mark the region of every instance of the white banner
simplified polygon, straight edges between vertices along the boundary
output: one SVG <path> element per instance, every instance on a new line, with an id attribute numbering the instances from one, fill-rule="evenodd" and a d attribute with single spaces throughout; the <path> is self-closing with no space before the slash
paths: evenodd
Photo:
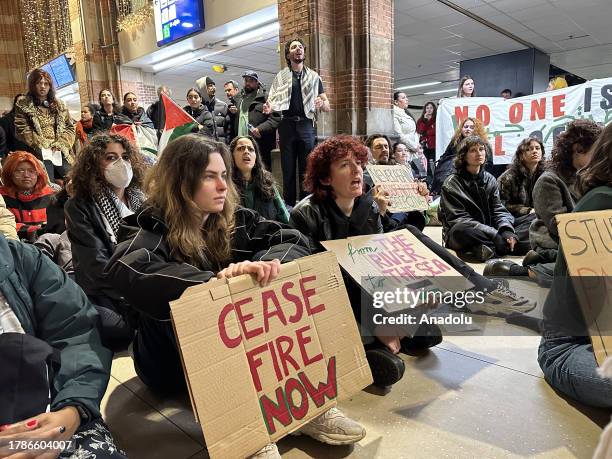
<path id="1" fill-rule="evenodd" d="M 548 92 L 506 100 L 501 98 L 485 97 L 444 99 L 438 108 L 436 123 L 436 153 L 437 159 L 443 154 L 449 143 L 458 124 L 467 117 L 479 118 L 484 124 L 492 150 L 495 164 L 510 164 L 520 140 L 532 135 L 542 139 L 545 146 L 546 155 L 549 157 L 555 138 L 564 130 L 567 123 L 575 119 L 587 118 L 607 125 L 612 119 L 612 78 L 590 80 L 583 84 Z"/>

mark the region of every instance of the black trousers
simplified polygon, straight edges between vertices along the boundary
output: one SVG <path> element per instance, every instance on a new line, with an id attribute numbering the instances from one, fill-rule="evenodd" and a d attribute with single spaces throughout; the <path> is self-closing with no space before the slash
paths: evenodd
<path id="1" fill-rule="evenodd" d="M 531 248 L 529 240 L 529 229 L 532 222 L 537 218 L 535 213 L 530 214 L 524 215 L 519 217 L 515 217 L 514 222 L 515 233 L 518 237 L 519 241 L 515 248 L 513 255 L 525 255 Z"/>
<path id="2" fill-rule="evenodd" d="M 464 253 L 471 252 L 481 245 L 485 245 L 491 249 L 495 254 L 495 256 L 500 257 L 508 255 L 524 255 L 529 249 L 528 239 L 524 241 L 519 240 L 513 252 L 511 252 L 505 241 L 497 240 L 484 231 L 473 226 L 472 224 L 459 223 L 450 228 L 448 239 L 448 247 L 460 253 Z"/>
<path id="3" fill-rule="evenodd" d="M 57 179 L 63 180 L 69 171 L 70 167 L 66 159 L 62 153 L 62 163 L 60 166 L 56 166 L 49 160 L 44 160 L 43 162 L 50 180 L 52 182 Z"/>
<path id="4" fill-rule="evenodd" d="M 299 173 L 299 199 L 305 197 L 302 184 L 306 168 L 307 157 L 314 147 L 316 131 L 311 120 L 307 119 L 296 121 L 286 118 L 281 120 L 278 130 L 281 155 L 281 165 L 283 176 L 283 195 L 285 203 L 290 206 L 295 205 L 297 192 L 296 173 L 296 163 Z"/>

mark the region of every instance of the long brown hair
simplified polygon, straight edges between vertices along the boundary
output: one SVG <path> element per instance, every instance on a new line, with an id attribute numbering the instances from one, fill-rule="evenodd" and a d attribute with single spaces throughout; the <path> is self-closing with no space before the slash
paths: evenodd
<path id="1" fill-rule="evenodd" d="M 145 181 L 145 190 L 149 197 L 147 203 L 162 215 L 168 230 L 167 239 L 173 256 L 180 261 L 202 266 L 207 258 L 219 270 L 231 260 L 231 247 L 230 243 L 234 228 L 234 216 L 238 202 L 238 198 L 231 179 L 232 163 L 229 151 L 225 144 L 194 134 L 189 134 L 180 137 L 167 145 L 157 164 L 152 168 Z M 227 195 L 222 212 L 215 214 L 210 214 L 202 226 L 202 212 L 193 199 L 201 184 L 202 175 L 209 162 L 210 154 L 221 153 L 227 172 Z"/>
<path id="2" fill-rule="evenodd" d="M 474 83 L 474 89 L 471 96 L 469 97 L 476 97 L 476 92 L 474 79 L 470 76 L 466 75 L 461 78 L 458 88 L 457 95 L 458 98 L 466 97 L 463 92 L 463 87 L 464 83 L 468 80 L 472 80 Z"/>
<path id="3" fill-rule="evenodd" d="M 101 192 L 107 182 L 100 167 L 100 160 L 105 156 L 107 147 L 110 143 L 118 143 L 124 148 L 130 160 L 133 172 L 133 178 L 128 187 L 141 188 L 143 182 L 145 167 L 143 158 L 140 152 L 132 145 L 128 139 L 120 135 L 100 133 L 92 137 L 90 141 L 81 151 L 78 155 L 75 163 L 69 174 L 72 180 L 73 196 L 83 199 L 90 199 L 95 195 Z"/>
<path id="4" fill-rule="evenodd" d="M 49 110 L 54 113 L 58 113 L 58 103 L 55 94 L 55 89 L 53 85 L 53 81 L 49 73 L 42 69 L 36 67 L 28 76 L 27 82 L 28 88 L 28 95 L 36 102 L 38 100 L 36 86 L 41 79 L 46 79 L 49 84 L 49 90 L 46 97 L 46 102 L 47 100 Z"/>
<path id="5" fill-rule="evenodd" d="M 578 172 L 577 190 L 583 195 L 594 188 L 605 185 L 612 186 L 612 124 L 608 124 L 593 146 L 593 155 L 590 163 Z"/>
<path id="6" fill-rule="evenodd" d="M 262 160 L 257 142 L 252 136 L 236 136 L 231 142 L 229 146 L 232 162 L 232 179 L 238 190 L 243 193 L 247 184 L 244 180 L 240 171 L 236 165 L 233 154 L 239 140 L 244 139 L 248 139 L 254 148 L 256 157 L 254 166 L 251 172 L 255 193 L 265 200 L 273 199 L 275 195 L 275 181 L 273 175 L 265 167 Z"/>
<path id="7" fill-rule="evenodd" d="M 542 157 L 535 170 L 533 176 L 535 177 L 539 177 L 545 169 L 545 162 L 544 158 L 545 154 L 545 148 L 543 142 L 538 138 L 534 136 L 529 136 L 520 142 L 517 148 L 511 164 L 508 169 L 512 171 L 513 174 L 518 175 L 522 175 L 521 169 L 524 169 L 523 164 L 523 160 L 524 156 L 529 150 L 531 143 L 535 141 L 540 145 Z"/>

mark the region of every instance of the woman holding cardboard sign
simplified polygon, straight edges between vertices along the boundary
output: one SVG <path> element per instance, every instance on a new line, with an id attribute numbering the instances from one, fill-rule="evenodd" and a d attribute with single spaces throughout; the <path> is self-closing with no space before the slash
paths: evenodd
<path id="1" fill-rule="evenodd" d="M 548 383 L 562 393 L 585 404 L 610 409 L 612 405 L 612 380 L 603 378 L 598 371 L 586 322 L 582 313 L 577 294 L 578 289 L 568 271 L 568 266 L 562 246 L 560 247 L 554 268 L 554 276 L 553 283 L 543 307 L 542 338 L 538 352 L 538 361 Z M 578 172 L 577 191 L 585 196 L 576 204 L 572 212 L 584 212 L 610 209 L 612 198 L 612 125 L 608 125 L 591 151 L 592 157 L 590 164 Z M 592 285 L 603 285 L 610 280 L 602 274 L 587 280 Z M 595 256 L 593 246 L 585 242 L 584 246 Z M 599 306 L 607 307 L 603 297 Z"/>
<path id="2" fill-rule="evenodd" d="M 162 392 L 185 390 L 184 374 L 170 317 L 169 302 L 178 299 L 187 288 L 217 278 L 228 278 L 246 274 L 253 274 L 263 286 L 278 276 L 280 264 L 310 254 L 308 242 L 302 234 L 279 223 L 261 218 L 256 212 L 239 206 L 237 193 L 232 182 L 232 161 L 226 145 L 191 133 L 170 142 L 144 185 L 149 197 L 141 212 L 127 219 L 128 225 L 133 225 L 130 237 L 119 244 L 107 268 L 110 279 L 118 290 L 140 311 L 139 328 L 133 344 L 133 355 L 136 372 L 147 386 Z M 301 428 L 300 432 L 325 443 L 346 444 L 357 442 L 365 436 L 365 429 L 333 408 Z M 276 445 L 271 444 L 257 454 L 257 458 L 280 458 Z"/>
<path id="3" fill-rule="evenodd" d="M 364 167 L 367 162 L 368 149 L 353 136 L 334 136 L 317 145 L 309 157 L 304 186 L 312 193 L 293 208 L 289 223 L 310 239 L 312 249 L 324 250 L 319 242 L 356 236 L 384 233 L 383 222 L 389 201 L 376 187 L 364 193 Z M 375 385 L 388 386 L 400 380 L 404 371 L 403 361 L 395 353 L 421 351 L 442 342 L 440 328 L 429 325 L 418 329 L 413 338 L 402 336 L 377 336 L 379 342 L 366 346 L 366 352 L 374 378 Z M 478 290 L 488 292 L 483 303 L 470 306 L 470 310 L 494 313 L 525 312 L 534 308 L 536 304 L 518 297 L 503 287 L 475 273 L 473 269 L 426 236 L 414 226 L 404 225 L 421 243 L 474 284 Z M 359 286 L 346 276 L 345 282 L 356 317 L 361 320 L 361 292 Z M 369 314 L 367 306 L 363 311 Z M 364 328 L 372 328 L 363 323 Z"/>

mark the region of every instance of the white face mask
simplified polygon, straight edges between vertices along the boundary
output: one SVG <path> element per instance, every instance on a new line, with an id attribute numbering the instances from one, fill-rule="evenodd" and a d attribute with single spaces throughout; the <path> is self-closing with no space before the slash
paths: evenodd
<path id="1" fill-rule="evenodd" d="M 130 162 L 120 158 L 115 161 L 106 167 L 104 174 L 106 180 L 115 187 L 122 189 L 127 188 L 131 181 L 133 176 L 133 171 Z"/>

